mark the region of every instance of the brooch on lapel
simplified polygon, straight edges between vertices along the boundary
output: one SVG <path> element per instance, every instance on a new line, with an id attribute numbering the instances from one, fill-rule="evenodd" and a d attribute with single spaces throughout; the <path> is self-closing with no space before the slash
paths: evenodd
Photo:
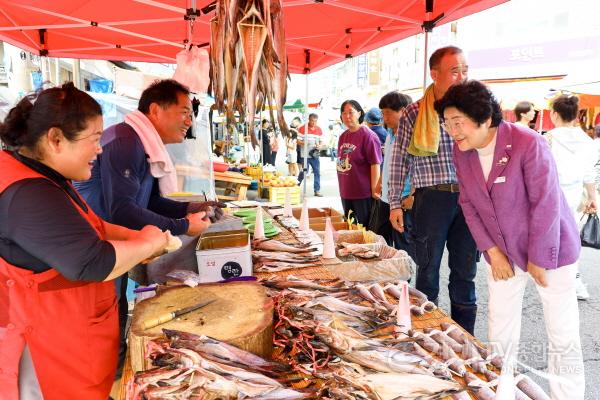
<path id="1" fill-rule="evenodd" d="M 508 163 L 509 159 L 509 157 L 508 156 L 504 156 L 498 161 L 497 166 L 504 166 Z"/>

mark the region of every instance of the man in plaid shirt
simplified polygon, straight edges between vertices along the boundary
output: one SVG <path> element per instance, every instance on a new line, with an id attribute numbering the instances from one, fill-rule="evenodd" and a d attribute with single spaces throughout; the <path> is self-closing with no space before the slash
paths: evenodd
<path id="1" fill-rule="evenodd" d="M 397 139 L 392 149 L 389 188 L 390 220 L 394 228 L 400 232 L 404 231 L 401 197 L 406 177 L 410 173 L 414 189 L 413 222 L 412 234 L 414 238 L 417 269 L 416 288 L 425 293 L 430 300 L 437 303 L 439 291 L 439 270 L 444 249 L 446 245 L 449 252 L 448 264 L 450 268 L 449 287 L 452 318 L 469 332 L 473 333 L 477 309 L 474 280 L 476 273 L 477 249 L 458 203 L 459 192 L 456 174 L 452 159 L 453 141 L 443 127 L 442 120 L 432 108 L 433 101 L 441 98 L 450 86 L 467 79 L 468 66 L 462 50 L 453 46 L 437 49 L 429 59 L 430 72 L 433 82 L 422 99 L 406 107 L 400 117 Z M 424 151 L 417 149 L 419 140 L 434 146 Z M 414 129 L 419 115 L 419 130 Z M 424 112 L 426 116 L 420 117 L 419 112 Z"/>

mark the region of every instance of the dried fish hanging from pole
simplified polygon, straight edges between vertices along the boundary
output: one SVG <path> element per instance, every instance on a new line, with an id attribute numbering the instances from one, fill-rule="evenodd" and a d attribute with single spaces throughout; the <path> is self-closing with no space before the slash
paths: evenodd
<path id="1" fill-rule="evenodd" d="M 288 128 L 283 116 L 283 109 L 286 99 L 288 72 L 282 5 L 282 0 L 216 0 L 216 15 L 211 21 L 210 66 L 210 91 L 215 99 L 215 108 L 226 116 L 226 124 L 230 133 L 238 122 L 247 124 L 247 134 L 250 135 L 254 149 L 258 146 L 257 138 L 253 135 L 255 111 L 267 106 L 271 109 L 270 114 L 273 126 L 278 125 L 284 137 L 289 135 Z M 273 105 L 277 110 L 276 119 L 272 111 Z M 238 113 L 239 121 L 235 119 Z"/>

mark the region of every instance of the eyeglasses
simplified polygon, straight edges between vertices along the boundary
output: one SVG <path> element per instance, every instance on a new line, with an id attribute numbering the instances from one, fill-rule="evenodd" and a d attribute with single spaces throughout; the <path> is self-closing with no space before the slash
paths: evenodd
<path id="1" fill-rule="evenodd" d="M 447 121 L 445 121 L 441 123 L 441 127 L 448 132 L 454 132 L 458 130 L 462 131 L 463 125 L 464 127 L 465 119 L 463 118 L 458 118 Z"/>

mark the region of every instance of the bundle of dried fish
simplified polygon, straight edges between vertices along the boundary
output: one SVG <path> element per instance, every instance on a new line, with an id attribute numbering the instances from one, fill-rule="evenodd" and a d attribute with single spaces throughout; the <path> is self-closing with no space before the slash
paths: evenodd
<path id="1" fill-rule="evenodd" d="M 170 343 L 160 339 L 149 342 L 149 355 L 157 369 L 137 373 L 128 384 L 127 399 L 186 399 L 190 398 L 207 399 L 217 398 L 228 399 L 242 399 L 246 398 L 282 400 L 287 399 L 302 399 L 314 396 L 310 393 L 298 391 L 284 386 L 281 373 L 289 369 L 286 365 L 265 360 L 257 356 L 211 338 L 165 329 L 165 333 L 170 339 Z"/>
<path id="2" fill-rule="evenodd" d="M 365 245 L 361 244 L 353 243 L 342 242 L 338 245 L 342 247 L 338 251 L 339 256 L 345 256 L 352 255 L 361 258 L 366 259 L 370 259 L 379 257 L 379 253 L 373 250 L 369 247 Z"/>
<path id="3" fill-rule="evenodd" d="M 319 256 L 310 255 L 310 254 L 282 252 L 272 251 L 254 250 L 252 252 L 252 256 L 255 261 L 262 264 L 266 261 L 282 261 L 290 263 L 314 263 L 320 260 Z"/>
<path id="4" fill-rule="evenodd" d="M 215 108 L 226 115 L 227 123 L 231 130 L 236 123 L 235 112 L 240 116 L 240 122 L 249 121 L 251 130 L 256 110 L 263 109 L 265 105 L 277 108 L 277 124 L 284 136 L 288 136 L 288 128 L 283 116 L 283 106 L 286 100 L 288 70 L 285 46 L 285 34 L 282 7 L 282 0 L 216 0 L 216 15 L 211 21 L 210 60 L 210 78 L 211 84 L 209 90 L 215 98 Z M 250 135 L 254 146 L 258 144 L 254 135 Z M 274 127 L 275 118 L 271 110 L 270 115 Z"/>
<path id="5" fill-rule="evenodd" d="M 370 394 L 369 398 L 375 398 L 379 400 L 412 399 L 439 399 L 451 394 L 464 391 L 466 388 L 457 382 L 450 380 L 423 374 L 399 373 L 367 373 L 364 371 L 356 368 L 353 370 L 347 366 L 342 365 L 336 372 L 336 376 L 343 380 L 353 387 L 360 389 L 364 392 Z"/>
<path id="6" fill-rule="evenodd" d="M 300 253 L 305 253 L 314 251 L 318 250 L 314 247 L 311 247 L 310 244 L 286 244 L 277 240 L 276 239 L 265 239 L 254 239 L 252 243 L 252 248 L 256 250 L 272 251 L 277 252 Z"/>

